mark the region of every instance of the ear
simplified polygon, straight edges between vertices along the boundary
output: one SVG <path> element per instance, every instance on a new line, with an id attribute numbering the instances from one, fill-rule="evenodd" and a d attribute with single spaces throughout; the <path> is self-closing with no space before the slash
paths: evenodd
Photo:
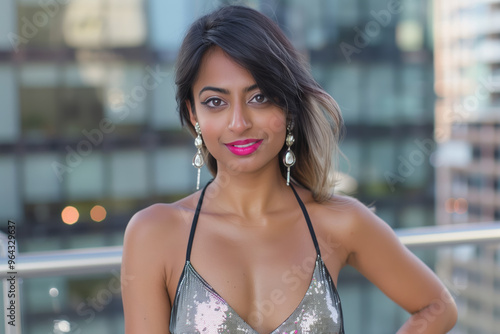
<path id="1" fill-rule="evenodd" d="M 194 106 L 191 105 L 191 101 L 190 100 L 186 100 L 186 106 L 189 112 L 189 115 L 192 126 L 195 127 L 195 125 L 197 122 L 197 120 L 195 112 Z"/>

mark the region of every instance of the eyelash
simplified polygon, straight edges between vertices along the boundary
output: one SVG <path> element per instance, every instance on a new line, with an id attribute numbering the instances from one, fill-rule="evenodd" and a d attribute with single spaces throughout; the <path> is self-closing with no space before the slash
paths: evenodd
<path id="1" fill-rule="evenodd" d="M 210 105 L 208 104 L 212 103 L 217 100 L 221 102 L 221 103 L 225 103 L 224 102 L 221 98 L 214 97 L 212 97 L 202 102 L 199 102 L 203 105 L 205 105 L 211 108 L 216 108 L 222 106 L 220 105 L 216 106 L 214 105 Z M 270 101 L 268 99 L 264 94 L 260 93 L 259 93 L 255 95 L 248 101 L 250 101 L 254 100 L 258 97 L 262 97 L 264 98 L 264 102 L 260 102 L 254 101 L 259 104 L 264 104 Z"/>
<path id="2" fill-rule="evenodd" d="M 218 106 L 209 105 L 209 103 L 214 102 L 212 101 L 217 100 L 221 101 L 222 104 L 223 102 L 223 100 L 219 98 L 213 97 L 212 97 L 202 102 L 199 102 L 203 105 L 205 105 L 211 108 L 215 108 L 220 107 L 220 105 Z"/>
<path id="3" fill-rule="evenodd" d="M 268 102 L 269 102 L 269 100 L 264 94 L 260 93 L 259 93 L 255 95 L 249 100 L 251 101 L 257 98 L 258 97 L 263 97 L 264 99 L 264 101 L 262 102 L 256 102 L 260 104 L 264 104 Z"/>

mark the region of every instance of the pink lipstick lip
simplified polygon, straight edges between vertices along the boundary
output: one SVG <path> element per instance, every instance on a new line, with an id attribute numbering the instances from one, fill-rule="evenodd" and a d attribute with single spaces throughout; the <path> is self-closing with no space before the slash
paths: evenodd
<path id="1" fill-rule="evenodd" d="M 231 142 L 232 143 L 225 144 L 229 151 L 234 154 L 237 155 L 242 156 L 251 154 L 257 150 L 261 144 L 263 140 L 251 139 L 250 140 L 246 139 L 248 140 L 243 140 Z M 243 145 L 250 144 L 252 143 L 254 144 L 246 146 L 244 147 L 240 147 L 234 145 Z"/>

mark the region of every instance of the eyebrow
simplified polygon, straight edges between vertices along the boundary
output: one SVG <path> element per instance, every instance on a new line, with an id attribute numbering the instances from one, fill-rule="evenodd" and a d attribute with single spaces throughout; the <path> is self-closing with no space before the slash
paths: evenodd
<path id="1" fill-rule="evenodd" d="M 203 88 L 202 88 L 199 93 L 199 97 L 205 91 L 213 91 L 218 92 L 224 94 L 230 94 L 230 91 L 226 89 L 211 86 L 207 86 Z M 258 88 L 258 84 L 254 84 L 244 89 L 244 92 L 249 92 Z"/>

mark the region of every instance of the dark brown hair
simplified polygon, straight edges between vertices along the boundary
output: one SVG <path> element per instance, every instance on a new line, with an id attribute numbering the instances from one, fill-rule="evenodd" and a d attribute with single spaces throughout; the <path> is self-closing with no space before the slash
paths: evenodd
<path id="1" fill-rule="evenodd" d="M 291 175 L 293 180 L 311 191 L 316 201 L 323 201 L 330 197 L 333 187 L 333 171 L 340 132 L 343 123 L 339 108 L 331 96 L 326 93 L 312 77 L 305 62 L 281 30 L 277 24 L 256 10 L 241 6 L 225 6 L 198 19 L 192 24 L 185 37 L 180 49 L 176 66 L 176 81 L 177 90 L 176 97 L 182 124 L 186 126 L 195 134 L 190 118 L 187 101 L 194 107 L 193 89 L 203 57 L 209 49 L 218 46 L 234 60 L 252 74 L 259 88 L 265 96 L 273 97 L 274 103 L 283 109 L 289 121 L 293 120 L 294 124 L 293 133 L 296 140 L 292 148 L 297 158 L 297 163 L 291 168 Z M 204 146 L 208 169 L 213 175 L 217 175 L 217 163 Z M 284 166 L 280 164 L 283 176 L 285 172 Z M 282 153 L 286 147 L 284 143 Z"/>

